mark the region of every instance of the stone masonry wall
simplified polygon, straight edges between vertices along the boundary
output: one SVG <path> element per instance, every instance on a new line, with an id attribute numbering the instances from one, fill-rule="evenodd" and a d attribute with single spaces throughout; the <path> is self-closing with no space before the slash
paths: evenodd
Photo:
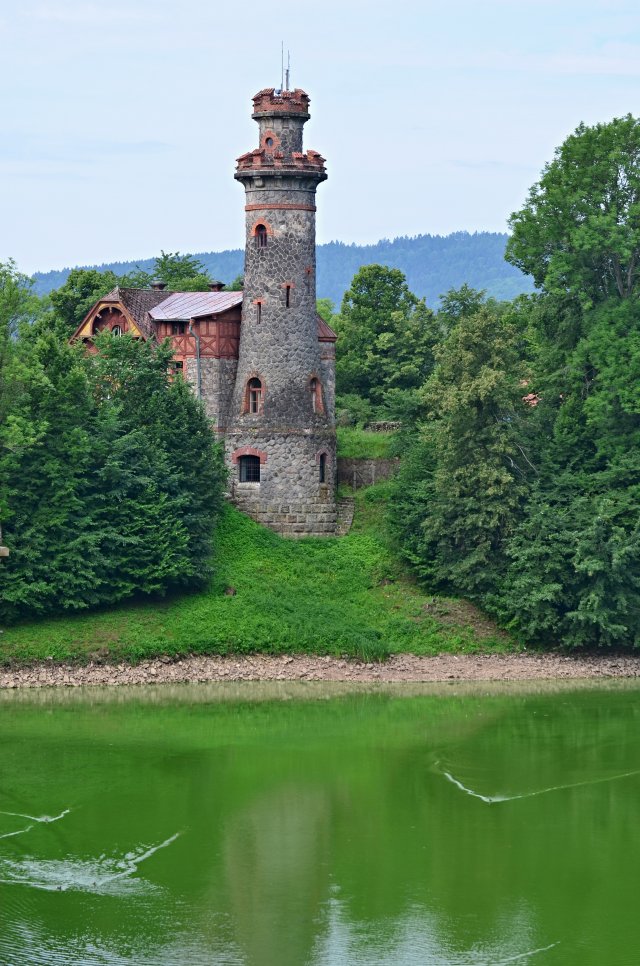
<path id="1" fill-rule="evenodd" d="M 227 419 L 237 368 L 237 359 L 217 359 L 204 356 L 201 360 L 201 396 L 207 415 L 214 425 L 215 430 L 223 429 Z M 188 357 L 185 362 L 185 378 L 193 386 L 195 392 L 197 385 L 197 365 L 195 357 Z"/>
<path id="2" fill-rule="evenodd" d="M 315 196 L 317 184 L 326 178 L 321 158 L 301 161 L 302 127 L 308 115 L 287 116 L 286 106 L 269 96 L 264 103 L 269 109 L 256 116 L 260 124 L 259 150 L 240 159 L 236 176 L 244 185 L 246 193 L 246 238 L 244 295 L 237 374 L 225 436 L 226 455 L 232 467 L 231 494 L 238 507 L 276 531 L 292 536 L 335 533 L 336 519 L 335 490 L 336 455 L 333 376 L 326 344 L 319 344 L 316 305 Z M 236 455 L 252 450 L 261 454 L 260 483 L 239 483 Z M 258 413 L 247 412 L 247 385 L 255 377 L 262 383 L 262 404 Z M 315 402 L 310 389 L 313 378 L 322 384 L 322 403 Z M 266 228 L 266 245 L 261 245 L 255 232 L 258 224 Z M 325 483 L 320 481 L 320 454 L 326 457 Z"/>
<path id="3" fill-rule="evenodd" d="M 373 459 L 362 459 L 339 457 L 337 461 L 337 482 L 351 486 L 355 489 L 371 485 L 376 482 L 390 478 L 398 471 L 400 460 L 379 458 Z"/>

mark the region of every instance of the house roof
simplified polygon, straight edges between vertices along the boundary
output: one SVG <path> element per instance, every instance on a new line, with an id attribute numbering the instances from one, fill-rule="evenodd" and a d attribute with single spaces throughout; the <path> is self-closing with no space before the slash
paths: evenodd
<path id="1" fill-rule="evenodd" d="M 173 294 L 164 290 L 129 288 L 116 287 L 107 294 L 99 302 L 117 302 L 123 305 L 145 337 L 153 336 L 153 328 L 150 324 L 148 316 L 153 309 Z"/>
<path id="2" fill-rule="evenodd" d="M 155 321 L 186 321 L 206 316 L 220 314 L 242 303 L 243 293 L 236 291 L 231 292 L 215 292 L 159 293 L 164 295 L 165 299 L 148 310 L 151 318 Z"/>
<path id="3" fill-rule="evenodd" d="M 318 323 L 318 340 L 322 342 L 337 342 L 337 335 L 323 319 L 318 313 L 317 317 Z"/>
<path id="4" fill-rule="evenodd" d="M 119 303 L 125 308 L 145 338 L 153 337 L 155 333 L 154 322 L 165 321 L 185 321 L 222 313 L 241 304 L 243 300 L 243 292 L 174 292 L 163 290 L 128 288 L 116 286 L 93 306 L 72 338 L 72 340 L 78 336 L 86 321 L 100 304 L 109 303 Z M 318 341 L 323 342 L 336 342 L 337 335 L 318 314 Z"/>

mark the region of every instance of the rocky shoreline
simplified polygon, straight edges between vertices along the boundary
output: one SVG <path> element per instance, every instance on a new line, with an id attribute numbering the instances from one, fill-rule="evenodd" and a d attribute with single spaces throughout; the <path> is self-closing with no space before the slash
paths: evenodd
<path id="1" fill-rule="evenodd" d="M 324 656 L 253 655 L 249 656 L 189 656 L 175 659 L 168 657 L 144 661 L 136 665 L 92 662 L 86 665 L 60 664 L 50 661 L 25 666 L 0 668 L 0 689 L 74 688 L 87 686 L 169 684 L 207 682 L 262 681 L 315 681 L 379 683 L 426 682 L 491 682 L 612 678 L 640 678 L 640 655 L 562 655 L 555 653 L 519 653 L 515 654 L 456 655 L 446 654 L 430 657 L 405 654 L 393 655 L 383 664 L 366 663 Z"/>

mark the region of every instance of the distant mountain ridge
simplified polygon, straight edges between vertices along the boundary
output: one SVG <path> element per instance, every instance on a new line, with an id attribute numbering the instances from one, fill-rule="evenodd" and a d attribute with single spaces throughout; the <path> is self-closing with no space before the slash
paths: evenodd
<path id="1" fill-rule="evenodd" d="M 465 283 L 475 288 L 486 290 L 489 295 L 499 299 L 510 299 L 519 294 L 534 291 L 533 281 L 503 260 L 507 233 L 475 232 L 456 232 L 445 236 L 425 234 L 413 237 L 399 237 L 392 240 L 384 239 L 372 245 L 348 244 L 336 241 L 317 246 L 317 293 L 319 298 L 330 298 L 338 309 L 343 296 L 356 272 L 364 265 L 377 263 L 402 270 L 412 291 L 433 306 L 437 305 L 440 296 L 451 288 L 458 288 Z M 193 253 L 212 276 L 229 283 L 243 271 L 243 249 Z M 71 268 L 55 271 L 34 273 L 35 290 L 40 296 L 64 284 Z M 81 267 L 124 274 L 137 268 L 151 270 L 154 258 Z"/>

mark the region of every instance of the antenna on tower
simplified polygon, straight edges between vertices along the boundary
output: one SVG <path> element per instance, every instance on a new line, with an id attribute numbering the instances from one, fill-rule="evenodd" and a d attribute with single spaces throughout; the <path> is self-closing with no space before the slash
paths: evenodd
<path id="1" fill-rule="evenodd" d="M 290 77 L 290 52 L 287 50 L 287 65 L 285 69 L 284 52 L 284 42 L 281 40 L 281 86 L 280 91 L 289 91 Z"/>

